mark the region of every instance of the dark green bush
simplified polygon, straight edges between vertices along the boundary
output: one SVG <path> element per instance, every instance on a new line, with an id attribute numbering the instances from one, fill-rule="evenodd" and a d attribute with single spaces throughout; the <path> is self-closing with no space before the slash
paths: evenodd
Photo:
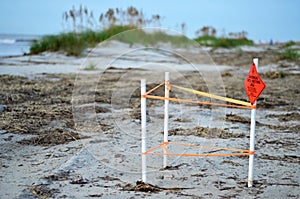
<path id="1" fill-rule="evenodd" d="M 300 59 L 300 55 L 299 50 L 295 49 L 288 49 L 280 53 L 279 54 L 278 60 L 283 60 L 296 61 Z"/>
<path id="2" fill-rule="evenodd" d="M 253 41 L 246 38 L 219 38 L 211 36 L 204 36 L 194 39 L 201 45 L 206 46 L 210 46 L 214 48 L 222 47 L 225 48 L 230 48 L 240 46 L 249 45 L 253 45 L 254 43 Z"/>
<path id="3" fill-rule="evenodd" d="M 73 32 L 67 33 L 63 33 L 56 35 L 48 35 L 43 37 L 39 40 L 33 42 L 30 49 L 30 54 L 36 54 L 47 51 L 53 52 L 60 51 L 66 52 L 67 56 L 68 55 L 80 56 L 84 50 L 88 47 L 93 47 L 99 43 L 117 34 L 127 30 L 135 28 L 131 26 L 113 26 L 105 30 L 97 32 L 96 31 L 88 30 L 83 32 L 77 33 Z"/>

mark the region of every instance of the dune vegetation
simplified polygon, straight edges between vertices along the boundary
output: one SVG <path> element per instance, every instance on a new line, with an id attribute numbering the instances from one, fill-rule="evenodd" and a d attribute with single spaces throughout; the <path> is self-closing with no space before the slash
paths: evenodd
<path id="1" fill-rule="evenodd" d="M 94 47 L 99 43 L 111 37 L 127 30 L 131 30 L 149 26 L 154 26 L 159 27 L 160 25 L 161 16 L 157 14 L 153 15 L 149 18 L 146 18 L 142 10 L 140 11 L 133 7 L 129 7 L 125 10 L 117 8 L 115 9 L 108 9 L 105 13 L 101 13 L 97 21 L 95 18 L 93 12 L 81 6 L 77 9 L 74 7 L 68 11 L 63 13 L 63 22 L 65 29 L 62 33 L 55 35 L 46 35 L 33 42 L 30 49 L 30 54 L 36 54 L 47 51 L 54 52 L 59 51 L 64 53 L 69 56 L 80 56 L 88 48 Z M 247 33 L 243 31 L 239 33 L 229 33 L 228 36 L 224 35 L 220 37 L 216 37 L 217 30 L 210 26 L 204 26 L 196 32 L 197 38 L 193 40 L 204 46 L 210 46 L 214 48 L 222 47 L 225 48 L 230 48 L 245 45 L 253 45 L 253 41 L 246 38 Z M 151 33 L 145 33 L 142 29 L 126 34 L 126 37 L 117 37 L 121 41 L 132 45 L 135 43 L 142 43 L 146 45 L 153 45 L 161 41 L 168 41 L 175 45 L 187 44 L 191 41 L 187 37 L 183 36 L 186 29 L 186 23 L 181 24 L 182 35 L 169 35 L 163 31 L 159 31 Z"/>

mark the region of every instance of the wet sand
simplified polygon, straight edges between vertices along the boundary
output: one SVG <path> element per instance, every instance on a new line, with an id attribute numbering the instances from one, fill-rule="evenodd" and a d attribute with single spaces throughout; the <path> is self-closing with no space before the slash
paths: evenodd
<path id="1" fill-rule="evenodd" d="M 45 55 L 2 58 L 1 63 L 0 103 L 1 131 L 0 176 L 1 198 L 299 198 L 299 183 L 300 161 L 299 152 L 300 112 L 299 107 L 300 83 L 299 62 L 276 61 L 276 49 L 260 51 L 217 51 L 209 53 L 217 65 L 203 68 L 189 69 L 175 57 L 164 54 L 151 61 L 145 59 L 141 51 L 138 58 L 130 54 L 118 60 L 114 60 L 110 66 L 101 68 L 99 63 L 97 70 L 78 70 L 90 64 L 90 60 L 79 58 L 72 58 L 50 53 Z M 260 56 L 260 74 L 267 86 L 258 100 L 255 157 L 254 188 L 247 188 L 248 157 L 168 157 L 168 168 L 162 169 L 162 156 L 147 156 L 148 184 L 141 183 L 140 124 L 140 78 L 147 78 L 147 90 L 164 80 L 164 70 L 171 70 L 171 82 L 198 90 L 218 94 L 240 100 L 247 100 L 243 84 L 251 63 L 251 56 Z M 236 109 L 203 105 L 176 103 L 170 103 L 170 141 L 209 146 L 249 149 L 250 110 Z M 163 101 L 147 100 L 148 149 L 162 143 L 163 121 Z M 205 150 L 171 145 L 169 150 L 179 153 L 212 152 Z M 189 99 L 211 100 L 172 89 L 171 96 Z M 163 71 L 148 67 L 156 64 L 167 65 Z M 163 88 L 154 91 L 156 95 L 163 95 Z M 169 66 L 177 64 L 185 67 L 173 69 Z M 112 60 L 112 56 L 107 56 L 102 59 Z M 40 67 L 39 70 L 28 70 Z M 51 67 L 56 68 L 51 73 Z M 97 59 L 102 57 L 90 56 Z"/>

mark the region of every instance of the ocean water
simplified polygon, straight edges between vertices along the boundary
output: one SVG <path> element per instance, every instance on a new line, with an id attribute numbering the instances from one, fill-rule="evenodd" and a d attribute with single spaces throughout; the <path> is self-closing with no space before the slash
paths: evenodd
<path id="1" fill-rule="evenodd" d="M 30 44 L 31 46 L 32 41 L 40 38 L 40 36 L 33 35 L 15 34 L 0 34 L 0 57 L 7 56 L 15 56 L 22 55 L 25 53 L 29 53 L 30 49 Z"/>

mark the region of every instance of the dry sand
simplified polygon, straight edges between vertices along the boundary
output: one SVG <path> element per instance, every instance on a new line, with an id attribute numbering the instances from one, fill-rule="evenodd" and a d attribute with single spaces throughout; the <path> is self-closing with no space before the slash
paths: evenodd
<path id="1" fill-rule="evenodd" d="M 219 51 L 211 52 L 211 56 L 217 65 L 210 65 L 206 62 L 198 67 L 192 67 L 177 56 L 156 50 L 141 50 L 129 53 L 116 58 L 119 51 L 110 46 L 104 52 L 101 48 L 92 52 L 89 59 L 65 57 L 59 54 L 48 53 L 36 56 L 7 57 L 1 59 L 0 108 L 0 140 L 1 144 L 0 159 L 0 198 L 299 198 L 300 168 L 299 144 L 300 120 L 300 77 L 299 62 L 276 61 L 277 49 L 268 50 L 262 47 L 255 51 L 243 50 Z M 251 63 L 251 56 L 261 56 L 260 74 L 267 86 L 258 101 L 254 182 L 254 188 L 247 188 L 248 157 L 169 157 L 168 161 L 169 167 L 162 169 L 162 156 L 147 156 L 148 170 L 148 184 L 141 183 L 140 101 L 139 88 L 141 78 L 147 78 L 147 89 L 163 81 L 165 69 L 171 72 L 171 82 L 195 89 L 243 100 L 247 100 L 243 84 Z M 170 141 L 222 147 L 249 148 L 249 132 L 250 110 L 246 110 L 190 104 L 170 103 Z M 148 149 L 162 143 L 163 119 L 163 101 L 147 100 L 148 112 Z M 206 150 L 176 146 L 170 146 L 170 150 L 179 153 L 207 152 Z M 172 89 L 171 96 L 202 100 L 206 99 Z M 96 63 L 97 71 L 84 71 L 79 69 Z M 158 89 L 154 94 L 163 95 L 163 89 Z M 114 43 L 119 48 L 128 46 Z"/>

